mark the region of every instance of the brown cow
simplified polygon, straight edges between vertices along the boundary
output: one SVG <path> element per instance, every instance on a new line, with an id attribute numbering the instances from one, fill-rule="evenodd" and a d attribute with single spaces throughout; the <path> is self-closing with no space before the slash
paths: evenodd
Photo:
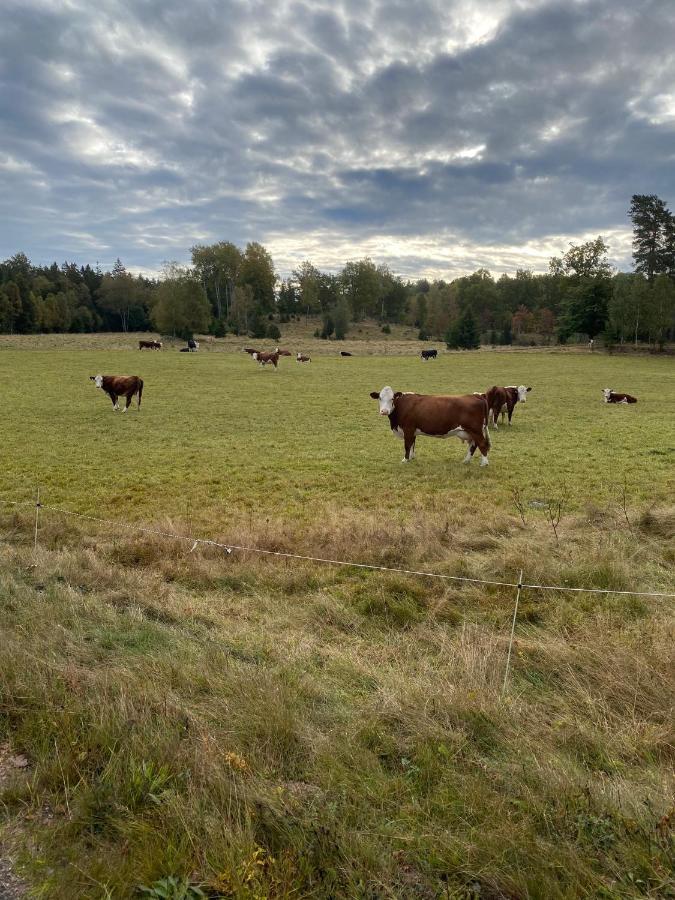
<path id="1" fill-rule="evenodd" d="M 276 371 L 278 365 L 279 353 L 275 352 L 261 352 L 257 351 L 252 354 L 252 358 L 258 362 L 260 366 L 264 366 L 269 363 L 273 365 Z"/>
<path id="2" fill-rule="evenodd" d="M 620 403 L 629 404 L 638 402 L 636 398 L 628 394 L 615 392 L 608 388 L 603 389 L 604 402 L 609 403 Z"/>
<path id="3" fill-rule="evenodd" d="M 311 362 L 311 357 L 303 355 L 299 352 L 298 352 L 296 357 L 296 361 L 302 363 L 307 362 Z"/>
<path id="4" fill-rule="evenodd" d="M 140 409 L 143 386 L 143 380 L 138 376 L 94 375 L 96 376 L 90 376 L 90 380 L 94 381 L 97 387 L 103 390 L 111 399 L 114 411 L 119 409 L 118 400 L 119 397 L 126 397 L 126 405 L 123 411 L 124 413 L 128 409 L 134 396 L 137 395 L 137 399 L 138 409 Z"/>
<path id="5" fill-rule="evenodd" d="M 281 349 L 277 346 L 274 352 L 275 352 L 280 356 L 288 356 L 288 357 L 292 356 L 292 354 L 289 350 L 285 349 Z"/>
<path id="6" fill-rule="evenodd" d="M 485 395 L 488 403 L 488 418 L 492 420 L 490 424 L 494 424 L 495 429 L 499 429 L 497 421 L 500 412 L 502 417 L 502 423 L 503 425 L 505 415 L 508 415 L 508 422 L 511 426 L 512 415 L 515 407 L 518 402 L 526 402 L 527 394 L 533 389 L 524 385 L 502 387 L 494 386 L 487 391 Z"/>
<path id="7" fill-rule="evenodd" d="M 139 350 L 147 349 L 156 350 L 161 350 L 163 345 L 161 341 L 155 340 L 139 340 Z"/>
<path id="8" fill-rule="evenodd" d="M 370 396 L 379 401 L 379 415 L 388 415 L 393 435 L 404 440 L 405 453 L 404 462 L 414 458 L 416 436 L 423 435 L 442 438 L 455 436 L 469 444 L 464 462 L 469 463 L 476 449 L 481 453 L 481 466 L 488 465 L 488 453 L 491 445 L 487 422 L 487 403 L 484 397 L 476 395 L 450 396 L 423 395 L 412 393 L 394 392 L 391 387 L 386 386 L 379 392 L 372 391 Z"/>
<path id="9" fill-rule="evenodd" d="M 251 355 L 255 354 L 259 352 L 257 349 L 253 348 L 243 348 L 243 352 L 245 352 Z"/>

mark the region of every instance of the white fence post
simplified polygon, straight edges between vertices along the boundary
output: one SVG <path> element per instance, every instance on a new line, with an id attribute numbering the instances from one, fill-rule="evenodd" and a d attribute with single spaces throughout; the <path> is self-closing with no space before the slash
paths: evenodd
<path id="1" fill-rule="evenodd" d="M 523 583 L 523 569 L 520 570 L 519 582 L 517 586 L 517 591 L 510 638 L 507 657 L 502 693 L 505 693 L 510 667 L 510 663 L 517 615 L 520 596 Z"/>

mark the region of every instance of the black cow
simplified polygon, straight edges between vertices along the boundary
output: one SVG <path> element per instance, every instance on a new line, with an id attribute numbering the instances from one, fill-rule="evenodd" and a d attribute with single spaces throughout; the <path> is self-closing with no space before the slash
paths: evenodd
<path id="1" fill-rule="evenodd" d="M 437 349 L 430 349 L 428 350 L 421 350 L 421 356 L 422 360 L 426 360 L 433 359 L 437 358 L 438 353 Z"/>

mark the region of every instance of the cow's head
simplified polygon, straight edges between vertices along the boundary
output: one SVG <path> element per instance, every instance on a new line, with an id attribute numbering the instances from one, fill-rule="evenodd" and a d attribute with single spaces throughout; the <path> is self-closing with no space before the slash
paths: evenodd
<path id="1" fill-rule="evenodd" d="M 612 391 L 609 388 L 605 388 L 601 391 L 603 392 L 604 400 L 605 402 L 609 402 Z"/>
<path id="2" fill-rule="evenodd" d="M 99 374 L 100 375 L 90 376 L 90 380 L 94 381 L 97 388 L 102 388 L 103 376 Z"/>
<path id="3" fill-rule="evenodd" d="M 527 398 L 527 393 L 533 389 L 531 387 L 527 387 L 523 385 L 519 385 L 517 388 L 518 394 L 518 398 L 519 402 L 525 402 Z"/>
<path id="4" fill-rule="evenodd" d="M 401 396 L 403 392 L 394 392 L 390 386 L 384 386 L 380 392 L 374 391 L 370 393 L 370 397 L 379 401 L 379 414 L 383 416 L 385 415 L 389 415 L 393 412 L 395 399 Z"/>

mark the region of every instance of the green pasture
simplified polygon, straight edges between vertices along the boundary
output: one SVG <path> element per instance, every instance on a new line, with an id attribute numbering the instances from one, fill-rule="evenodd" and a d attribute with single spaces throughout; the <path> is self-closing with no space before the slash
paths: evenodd
<path id="1" fill-rule="evenodd" d="M 673 500 L 675 366 L 672 359 L 649 357 L 626 358 L 576 353 L 443 353 L 438 360 L 424 363 L 416 356 L 318 357 L 304 367 L 285 357 L 277 370 L 257 367 L 244 353 L 204 352 L 189 354 L 113 350 L 7 351 L 0 352 L 0 393 L 3 405 L 1 495 L 13 499 L 31 498 L 38 484 L 47 503 L 65 504 L 81 512 L 150 519 L 160 516 L 186 517 L 201 526 L 255 516 L 283 517 L 301 523 L 317 519 L 327 509 L 374 510 L 403 519 L 426 505 L 477 508 L 492 506 L 513 509 L 513 488 L 534 504 L 567 491 L 570 508 L 612 500 L 624 482 L 631 502 Z M 403 444 L 394 438 L 368 392 L 389 383 L 395 389 L 434 393 L 461 393 L 485 389 L 493 384 L 530 384 L 533 389 L 527 404 L 517 406 L 512 427 L 492 432 L 493 447 L 488 468 L 462 464 L 465 446 L 456 440 L 418 439 L 416 461 L 402 466 Z M 94 374 L 139 374 L 145 381 L 142 411 L 114 412 L 108 399 L 87 377 Z M 602 387 L 631 391 L 640 398 L 636 406 L 610 406 L 602 403 Z"/>

